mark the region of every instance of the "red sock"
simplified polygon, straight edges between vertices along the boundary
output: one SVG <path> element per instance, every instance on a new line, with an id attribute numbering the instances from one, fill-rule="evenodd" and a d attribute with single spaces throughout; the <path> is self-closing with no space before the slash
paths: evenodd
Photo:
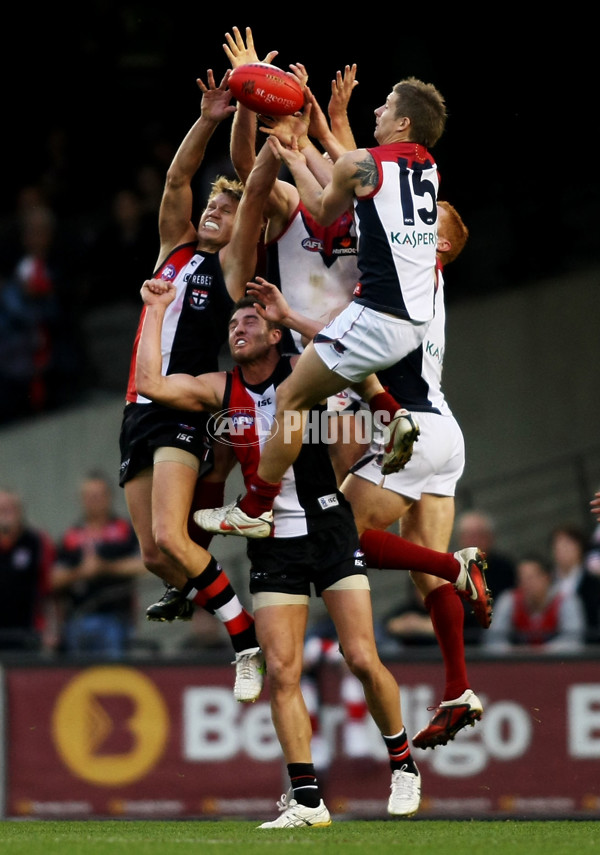
<path id="1" fill-rule="evenodd" d="M 466 669 L 464 639 L 464 607 L 459 597 L 451 585 L 442 585 L 429 593 L 425 598 L 424 603 L 431 619 L 442 655 L 445 667 L 445 688 L 442 700 L 450 700 L 458 698 L 469 686 Z"/>
<path id="2" fill-rule="evenodd" d="M 207 549 L 212 539 L 213 534 L 199 527 L 193 520 L 193 515 L 195 511 L 204 508 L 220 507 L 224 504 L 225 482 L 210 482 L 200 478 L 197 482 L 188 521 L 188 532 L 191 539 L 200 546 Z"/>
<path id="3" fill-rule="evenodd" d="M 401 405 L 395 400 L 393 396 L 386 391 L 373 395 L 369 402 L 369 406 L 371 413 L 382 412 L 387 412 L 389 415 L 389 421 L 393 418 L 397 410 L 401 409 Z"/>
<path id="4" fill-rule="evenodd" d="M 368 567 L 379 569 L 413 570 L 423 572 L 453 582 L 457 579 L 460 569 L 459 563 L 454 557 L 452 553 L 443 553 L 413 543 L 391 532 L 369 529 L 360 536 L 360 544 Z"/>
<path id="5" fill-rule="evenodd" d="M 249 516 L 255 518 L 259 517 L 262 513 L 272 510 L 274 501 L 281 489 L 281 483 L 273 483 L 264 481 L 256 473 L 250 480 L 248 485 L 246 494 L 239 503 L 240 508 Z"/>

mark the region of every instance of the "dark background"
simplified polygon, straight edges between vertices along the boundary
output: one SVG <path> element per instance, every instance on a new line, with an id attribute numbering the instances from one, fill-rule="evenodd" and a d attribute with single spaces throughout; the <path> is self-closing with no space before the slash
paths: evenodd
<path id="1" fill-rule="evenodd" d="M 445 96 L 449 114 L 446 132 L 434 150 L 442 178 L 440 195 L 456 205 L 472 233 L 469 248 L 453 267 L 449 301 L 501 288 L 511 288 L 598 262 L 598 183 L 594 152 L 596 130 L 598 72 L 591 67 L 595 49 L 584 21 L 556 20 L 549 12 L 528 20 L 522 11 L 499 5 L 445 18 L 427 7 L 375 5 L 324 11 L 315 6 L 264 6 L 235 15 L 196 4 L 127 2 L 92 2 L 80 7 L 14 10 L 5 34 L 4 96 L 6 161 L 2 215 L 9 213 L 19 187 L 36 179 L 49 160 L 52 141 L 60 135 L 65 152 L 59 205 L 63 216 L 80 222 L 106 204 L 117 187 L 125 185 L 142 163 L 153 161 L 163 172 L 174 149 L 197 116 L 200 98 L 195 80 L 211 67 L 219 78 L 229 65 L 222 49 L 225 31 L 251 24 L 260 58 L 273 48 L 280 51 L 275 63 L 286 69 L 291 62 L 302 61 L 309 69 L 310 85 L 325 108 L 335 71 L 356 61 L 359 84 L 350 103 L 350 117 L 358 145 L 373 145 L 374 109 L 383 103 L 393 84 L 409 74 L 435 84 Z M 204 170 L 212 178 L 223 166 L 227 154 L 229 123 L 211 141 Z"/>

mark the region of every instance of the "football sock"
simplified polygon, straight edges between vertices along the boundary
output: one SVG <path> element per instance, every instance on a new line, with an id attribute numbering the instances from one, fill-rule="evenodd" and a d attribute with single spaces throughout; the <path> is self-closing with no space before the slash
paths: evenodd
<path id="1" fill-rule="evenodd" d="M 402 770 L 415 774 L 417 773 L 417 767 L 411 755 L 406 731 L 404 727 L 398 734 L 390 736 L 382 735 L 385 744 L 388 750 L 391 771 Z"/>
<path id="2" fill-rule="evenodd" d="M 182 589 L 182 593 L 193 602 L 218 618 L 224 625 L 230 637 L 234 651 L 239 652 L 259 646 L 257 642 L 253 617 L 243 606 L 237 596 L 227 576 L 212 555 L 210 562 L 200 575 L 189 580 Z"/>
<path id="3" fill-rule="evenodd" d="M 445 553 L 415 544 L 391 532 L 372 529 L 367 529 L 360 537 L 360 545 L 364 555 L 367 566 L 377 569 L 392 569 L 420 571 L 446 580 L 453 583 L 458 577 L 460 570 L 460 564 L 454 557 L 452 553 Z"/>
<path id="4" fill-rule="evenodd" d="M 321 794 L 313 763 L 289 763 L 287 768 L 293 792 L 293 798 L 300 804 L 310 807 L 317 808 L 321 800 Z"/>
<path id="5" fill-rule="evenodd" d="M 199 509 L 219 507 L 224 504 L 225 486 L 225 482 L 210 482 L 200 478 L 197 482 L 188 521 L 188 532 L 191 539 L 198 545 L 207 549 L 213 537 L 213 533 L 206 531 L 197 525 L 193 520 L 193 513 Z"/>
<path id="6" fill-rule="evenodd" d="M 256 473 L 250 480 L 248 490 L 246 494 L 239 503 L 239 507 L 249 516 L 255 518 L 259 517 L 263 513 L 272 510 L 274 501 L 281 489 L 281 483 L 272 483 L 264 481 Z"/>
<path id="7" fill-rule="evenodd" d="M 465 658 L 464 635 L 464 608 L 461 600 L 451 585 L 441 585 L 433 590 L 425 597 L 424 604 L 430 616 L 443 659 L 445 668 L 445 687 L 442 700 L 446 701 L 458 698 L 469 688 Z"/>
<path id="8" fill-rule="evenodd" d="M 395 400 L 393 396 L 386 391 L 384 391 L 373 396 L 369 401 L 369 407 L 372 414 L 384 412 L 389 413 L 389 419 L 385 419 L 385 423 L 389 423 L 394 416 L 398 409 L 401 409 L 401 405 Z"/>

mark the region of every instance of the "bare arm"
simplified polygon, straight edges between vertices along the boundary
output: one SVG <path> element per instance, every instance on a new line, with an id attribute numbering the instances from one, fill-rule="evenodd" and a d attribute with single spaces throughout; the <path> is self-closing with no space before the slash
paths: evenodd
<path id="1" fill-rule="evenodd" d="M 299 150 L 295 139 L 289 148 L 283 146 L 277 138 L 270 136 L 268 141 L 276 155 L 287 165 L 293 176 L 302 200 L 311 214 L 321 225 L 329 225 L 352 206 L 355 196 L 358 190 L 375 186 L 377 171 L 372 157 L 366 150 L 362 149 L 344 154 L 335 162 L 330 183 L 322 188 L 307 164 L 307 160 Z M 367 195 L 364 189 L 360 195 Z"/>
<path id="2" fill-rule="evenodd" d="M 162 325 L 167 306 L 173 301 L 176 291 L 172 283 L 157 279 L 144 281 L 141 291 L 145 307 L 145 315 L 137 355 L 135 382 L 140 393 L 149 399 L 170 407 L 187 410 L 218 410 L 222 404 L 225 385 L 225 372 L 212 373 L 196 376 L 181 374 L 162 375 L 161 337 Z"/>
<path id="3" fill-rule="evenodd" d="M 159 212 L 159 224 L 160 246 L 159 263 L 176 245 L 195 240 L 197 231 L 191 220 L 193 208 L 192 180 L 203 161 L 207 145 L 219 123 L 230 116 L 236 109 L 230 104 L 231 96 L 226 83 L 231 72 L 227 71 L 220 84 L 216 87 L 212 70 L 207 70 L 208 87 L 198 78 L 197 83 L 202 92 L 200 116 L 186 135 L 178 149 L 168 170 Z"/>
<path id="4" fill-rule="evenodd" d="M 317 103 L 313 96 L 309 92 L 308 101 L 302 113 L 271 118 L 263 116 L 260 131 L 268 135 L 275 135 L 284 147 L 289 148 L 295 138 L 299 152 L 301 151 L 311 172 L 315 177 L 321 186 L 325 186 L 331 179 L 333 162 L 330 158 L 326 158 L 315 146 L 310 137 L 314 107 Z M 297 189 L 295 189 L 295 203 L 289 212 L 289 216 L 298 204 L 299 196 Z M 324 138 L 325 134 L 318 120 L 315 130 Z M 326 126 L 326 120 L 321 113 Z"/>
<path id="5" fill-rule="evenodd" d="M 220 252 L 220 261 L 229 294 L 235 302 L 244 295 L 246 283 L 254 276 L 257 260 L 257 246 L 260 239 L 265 219 L 265 207 L 279 170 L 279 163 L 267 146 L 263 146 L 245 185 L 243 194 L 236 215 L 230 241 Z"/>
<path id="6" fill-rule="evenodd" d="M 65 565 L 59 562 L 55 564 L 52 570 L 51 582 L 52 590 L 56 593 L 69 588 L 79 581 L 101 576 L 112 576 L 122 578 L 127 578 L 145 575 L 146 569 L 139 554 L 112 559 L 102 558 L 93 549 L 83 553 L 81 562 L 74 567 Z"/>
<path id="7" fill-rule="evenodd" d="M 242 105 L 238 103 L 235 112 L 230 140 L 230 154 L 233 165 L 240 180 L 245 183 L 255 162 L 256 152 L 256 137 L 257 121 L 255 113 Z M 223 47 L 233 69 L 246 64 L 260 61 L 254 43 L 251 28 L 247 27 L 245 32 L 246 38 L 245 43 L 238 27 L 232 27 L 232 34 L 226 32 Z M 262 62 L 271 63 L 278 51 L 270 51 Z"/>
<path id="8" fill-rule="evenodd" d="M 264 308 L 260 305 L 256 305 L 257 312 L 266 319 L 283 325 L 299 333 L 305 338 L 309 340 L 323 328 L 324 324 L 310 319 L 291 309 L 281 291 L 273 284 L 261 277 L 256 276 L 256 282 L 247 282 L 247 294 L 263 304 Z"/>

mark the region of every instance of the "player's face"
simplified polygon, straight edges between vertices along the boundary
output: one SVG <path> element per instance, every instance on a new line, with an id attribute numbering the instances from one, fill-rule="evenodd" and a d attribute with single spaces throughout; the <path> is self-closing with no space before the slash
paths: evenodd
<path id="1" fill-rule="evenodd" d="M 259 316 L 254 308 L 249 307 L 242 309 L 238 309 L 233 315 L 229 324 L 229 344 L 231 353 L 235 361 L 241 364 L 255 360 L 265 355 L 272 345 L 269 335 L 269 329 L 265 320 Z"/>
<path id="2" fill-rule="evenodd" d="M 214 244 L 219 247 L 225 246 L 231 238 L 234 221 L 239 203 L 233 196 L 225 193 L 220 193 L 209 201 L 200 219 L 197 236 L 205 242 Z"/>
<path id="3" fill-rule="evenodd" d="M 395 110 L 398 97 L 396 93 L 392 91 L 387 98 L 385 104 L 375 110 L 376 126 L 374 134 L 375 138 L 379 144 L 383 144 L 388 138 L 394 135 L 398 120 L 395 115 Z"/>

